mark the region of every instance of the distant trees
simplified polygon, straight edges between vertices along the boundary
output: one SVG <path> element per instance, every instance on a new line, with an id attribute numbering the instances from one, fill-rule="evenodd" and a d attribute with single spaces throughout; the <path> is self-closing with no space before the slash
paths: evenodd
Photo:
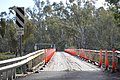
<path id="1" fill-rule="evenodd" d="M 0 45 L 1 43 L 0 48 L 0 52 L 4 52 L 9 51 L 12 53 L 16 53 L 17 50 L 19 46 L 19 38 L 17 34 L 16 33 L 15 17 L 14 16 L 15 16 L 14 12 L 14 10 L 15 6 L 9 8 L 10 10 L 10 12 L 9 13 L 3 12 L 1 12 L 0 17 L 1 17 L 0 24 Z M 35 30 L 33 24 L 28 18 L 28 17 L 25 16 L 25 29 L 24 27 L 25 34 L 23 36 L 23 40 L 22 38 L 23 42 L 22 40 L 23 44 L 22 43 L 23 47 L 25 46 L 28 40 L 29 37 L 29 40 L 33 38 L 31 38 L 34 31 Z M 14 15 L 12 18 L 10 15 L 11 13 Z M 33 51 L 33 46 L 32 49 Z"/>
<path id="2" fill-rule="evenodd" d="M 0 27 L 1 25 L 0 30 L 0 43 L 1 43 L 0 47 L 0 51 L 10 51 L 15 52 L 15 51 L 17 48 L 17 40 L 15 36 L 15 28 L 14 23 L 12 19 L 9 19 L 1 18 L 0 23 Z"/>
<path id="3" fill-rule="evenodd" d="M 111 11 L 113 11 L 114 18 L 116 19 L 117 25 L 118 26 L 120 27 L 120 1 L 118 0 L 105 0 L 109 3 L 109 7 Z"/>
<path id="4" fill-rule="evenodd" d="M 117 27 L 120 27 L 120 1 L 118 0 L 104 0 L 106 1 L 110 4 L 108 4 L 109 6 L 109 10 L 110 10 L 114 13 L 112 14 L 115 20 L 115 23 Z M 119 28 L 117 29 L 118 33 L 117 31 L 118 34 L 116 38 L 117 39 L 116 42 L 116 47 L 118 47 L 119 49 L 120 45 L 119 39 L 120 40 L 119 38 L 120 36 L 119 34 L 120 30 Z M 115 30 L 115 32 L 116 32 L 116 31 Z M 116 36 L 116 35 L 115 34 L 115 36 Z"/>
<path id="5" fill-rule="evenodd" d="M 120 48 L 120 36 L 119 32 L 120 32 L 119 24 L 119 10 L 117 10 L 117 12 L 111 9 L 116 6 L 118 8 L 116 9 L 120 8 L 115 4 L 118 4 L 118 2 L 111 2 L 107 0 L 111 5 L 110 4 L 110 9 L 104 9 L 104 7 L 99 7 L 101 8 L 96 9 L 93 1 L 86 1 L 82 2 L 81 0 L 77 0 L 77 4 L 74 0 L 68 0 L 70 1 L 66 3 L 66 5 L 61 2 L 57 3 L 55 2 L 51 4 L 48 0 L 46 2 L 38 0 L 34 0 L 35 4 L 33 8 L 28 8 L 24 11 L 26 12 L 25 19 L 25 33 L 23 36 L 23 46 L 25 51 L 30 52 L 34 50 L 34 47 L 35 43 L 47 43 L 56 44 L 56 46 L 59 50 L 62 49 L 70 47 L 80 48 L 97 49 L 103 48 L 104 49 L 110 49 L 113 47 L 118 48 L 116 49 Z M 5 50 L 6 51 L 10 50 L 15 51 L 18 47 L 18 38 L 16 34 L 15 24 L 14 22 L 15 18 L 13 16 L 12 20 L 11 18 L 1 19 L 0 22 L 1 25 L 0 30 L 0 49 L 1 51 Z M 5 12 L 1 12 L 1 18 L 4 16 L 8 16 L 9 14 Z M 13 13 L 12 8 L 10 8 L 10 11 L 12 15 Z M 114 17 L 117 16 L 118 16 L 118 17 Z"/>

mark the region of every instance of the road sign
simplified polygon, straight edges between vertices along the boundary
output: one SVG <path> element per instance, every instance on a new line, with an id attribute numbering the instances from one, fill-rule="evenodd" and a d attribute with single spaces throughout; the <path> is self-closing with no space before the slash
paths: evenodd
<path id="1" fill-rule="evenodd" d="M 24 28 L 16 28 L 17 35 L 23 35 L 24 33 Z"/>
<path id="2" fill-rule="evenodd" d="M 17 7 L 16 10 L 16 27 L 17 35 L 23 35 L 24 33 L 24 7 Z"/>
<path id="3" fill-rule="evenodd" d="M 16 31 L 18 36 L 19 34 L 19 44 L 20 42 L 19 47 L 19 52 L 20 56 L 24 55 L 21 53 L 23 53 L 22 48 L 22 35 L 24 35 L 24 7 L 17 7 L 15 8 L 16 14 Z"/>

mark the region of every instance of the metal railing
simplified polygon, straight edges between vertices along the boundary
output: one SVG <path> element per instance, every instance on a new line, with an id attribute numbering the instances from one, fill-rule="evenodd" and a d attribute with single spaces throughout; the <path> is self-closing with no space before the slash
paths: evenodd
<path id="1" fill-rule="evenodd" d="M 119 66 L 120 62 L 120 59 L 119 61 L 120 57 L 120 51 L 111 50 L 113 51 L 104 50 L 100 49 L 102 50 L 94 50 L 80 49 L 65 49 L 64 51 L 73 55 L 76 55 L 80 57 L 85 60 L 87 60 L 87 61 L 96 65 L 100 67 L 102 66 L 103 67 L 107 70 L 111 70 L 110 69 L 113 71 L 117 70 L 115 69 L 120 69 L 120 64 Z"/>
<path id="2" fill-rule="evenodd" d="M 30 53 L 24 56 L 20 57 L 18 57 L 11 59 L 0 61 L 0 80 L 12 80 L 16 78 L 16 74 L 19 73 L 24 74 L 28 72 L 26 71 L 34 71 L 38 68 L 37 67 L 45 63 L 43 62 L 44 54 L 44 50 L 39 50 L 37 51 L 36 51 L 32 53 Z"/>

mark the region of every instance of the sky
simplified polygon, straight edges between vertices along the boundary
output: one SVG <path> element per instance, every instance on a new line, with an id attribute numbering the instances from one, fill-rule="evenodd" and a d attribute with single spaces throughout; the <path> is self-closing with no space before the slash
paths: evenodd
<path id="1" fill-rule="evenodd" d="M 0 12 L 7 11 L 8 11 L 8 8 L 14 6 L 23 7 L 28 8 L 26 7 L 31 7 L 32 8 L 34 4 L 33 0 L 1 0 L 0 3 Z M 96 2 L 96 7 L 99 7 L 103 4 L 104 0 L 98 0 L 97 4 Z M 57 2 L 64 1 L 64 4 L 66 0 L 48 0 L 52 3 L 53 2 Z M 46 1 L 47 0 L 45 0 L 45 1 Z"/>

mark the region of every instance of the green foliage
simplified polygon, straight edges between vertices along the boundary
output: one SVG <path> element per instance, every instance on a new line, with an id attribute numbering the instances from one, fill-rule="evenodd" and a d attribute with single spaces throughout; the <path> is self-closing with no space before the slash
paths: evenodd
<path id="1" fill-rule="evenodd" d="M 1 12 L 0 15 L 0 17 L 6 16 L 8 14 L 5 12 Z"/>
<path id="2" fill-rule="evenodd" d="M 8 56 L 12 54 L 13 53 L 8 52 L 3 52 L 1 53 L 0 54 L 0 60 L 3 60 L 13 58 L 15 56 Z"/>
<path id="3" fill-rule="evenodd" d="M 0 54 L 4 55 L 8 54 L 12 54 L 9 52 L 1 52 Z"/>
<path id="4" fill-rule="evenodd" d="M 106 1 L 110 3 L 110 4 L 117 5 L 117 2 L 118 4 L 119 0 L 104 0 Z"/>
<path id="5" fill-rule="evenodd" d="M 51 5 L 48 5 L 44 7 L 44 13 L 51 13 L 52 9 L 51 11 Z"/>
<path id="6" fill-rule="evenodd" d="M 6 28 L 5 30 L 6 26 L 6 24 L 5 19 L 1 18 L 0 25 L 1 25 L 0 29 L 0 33 L 2 37 L 3 39 L 4 37 Z"/>
<path id="7" fill-rule="evenodd" d="M 76 0 L 69 0 L 70 3 L 72 3 Z"/>
<path id="8" fill-rule="evenodd" d="M 115 2 L 110 2 L 111 6 L 108 10 L 104 9 L 104 7 L 101 7 L 97 9 L 95 7 L 92 3 L 91 1 L 84 1 L 84 5 L 81 6 L 81 4 L 80 0 L 77 1 L 77 3 L 74 3 L 74 0 L 70 0 L 68 1 L 70 2 L 65 5 L 61 2 L 57 3 L 55 2 L 51 5 L 48 0 L 47 3 L 43 1 L 38 0 L 34 0 L 35 4 L 33 8 L 28 8 L 24 11 L 26 12 L 25 19 L 25 27 L 24 29 L 25 33 L 22 40 L 23 44 L 23 51 L 27 53 L 33 51 L 35 43 L 47 43 L 56 44 L 57 49 L 62 50 L 65 48 L 70 47 L 79 48 L 98 49 L 102 48 L 104 49 L 108 48 L 109 49 L 113 47 L 120 48 L 119 44 L 120 38 L 120 33 L 119 35 L 120 30 L 117 26 L 119 25 L 120 16 L 118 10 L 119 7 L 115 4 L 119 3 L 115 0 Z M 8 19 L 6 22 L 6 19 L 0 22 L 1 25 L 0 30 L 0 51 L 10 51 L 14 52 L 17 50 L 18 46 L 18 39 L 16 35 L 16 31 L 15 26 L 14 19 Z M 11 14 L 14 14 L 13 9 L 14 11 L 15 6 L 9 8 Z M 9 15 L 4 12 L 2 14 L 1 12 L 1 17 L 7 15 Z M 110 0 L 108 1 L 112 1 L 114 0 Z"/>
<path id="9" fill-rule="evenodd" d="M 14 57 L 8 56 L 0 56 L 0 60 L 4 60 L 9 59 Z"/>
<path id="10" fill-rule="evenodd" d="M 112 12 L 113 10 L 114 14 L 113 13 L 114 17 L 116 20 L 118 27 L 120 27 L 120 1 L 118 0 L 105 0 L 111 5 L 109 7 Z"/>
<path id="11" fill-rule="evenodd" d="M 25 29 L 24 27 L 25 31 L 24 29 L 25 33 L 23 36 L 23 44 L 25 44 L 27 40 L 31 37 L 32 37 L 33 34 L 35 29 L 31 21 L 29 20 L 27 19 L 29 18 L 25 18 L 26 23 L 25 24 Z"/>

